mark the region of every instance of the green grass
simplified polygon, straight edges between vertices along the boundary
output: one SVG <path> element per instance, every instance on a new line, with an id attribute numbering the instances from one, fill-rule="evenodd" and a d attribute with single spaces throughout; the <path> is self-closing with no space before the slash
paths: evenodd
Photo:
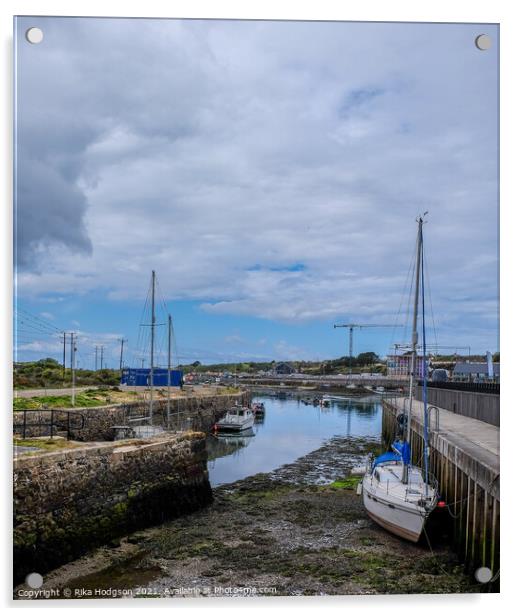
<path id="1" fill-rule="evenodd" d="M 72 408 L 71 395 L 64 395 L 60 396 L 43 396 L 27 398 L 14 398 L 13 403 L 13 410 L 32 409 L 39 409 L 45 406 L 49 408 Z M 75 395 L 75 407 L 93 407 L 102 406 L 108 404 L 105 397 L 94 397 L 95 393 L 83 392 Z"/>
<path id="2" fill-rule="evenodd" d="M 356 476 L 348 476 L 343 479 L 337 480 L 333 482 L 327 486 L 328 488 L 339 489 L 343 489 L 354 490 L 357 486 L 360 481 L 360 477 Z"/>
<path id="3" fill-rule="evenodd" d="M 226 387 L 222 387 L 219 393 L 229 394 L 233 394 L 240 393 L 241 389 L 238 387 L 228 386 L 224 386 Z"/>
<path id="4" fill-rule="evenodd" d="M 14 445 L 28 447 L 36 447 L 41 450 L 46 451 L 54 451 L 62 449 L 66 449 L 77 446 L 65 439 L 61 438 L 53 438 L 55 439 L 45 438 L 40 439 L 35 438 L 31 439 L 14 439 L 13 441 Z M 25 455 L 31 455 L 30 453 Z"/>

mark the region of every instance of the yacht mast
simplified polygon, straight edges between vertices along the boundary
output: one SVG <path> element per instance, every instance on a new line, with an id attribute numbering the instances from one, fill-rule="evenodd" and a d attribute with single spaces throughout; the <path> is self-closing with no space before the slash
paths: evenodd
<path id="1" fill-rule="evenodd" d="M 154 350 L 156 317 L 155 314 L 155 272 L 153 269 L 152 274 L 152 283 L 151 306 L 151 338 L 150 361 L 150 396 L 149 419 L 151 424 L 153 420 L 153 409 L 154 387 Z"/>
<path id="2" fill-rule="evenodd" d="M 425 289 L 424 266 L 424 254 L 422 247 L 421 264 L 421 282 L 422 304 L 422 345 L 423 351 L 422 370 L 423 384 L 422 382 L 423 414 L 423 423 L 424 457 L 424 477 L 425 497 L 428 498 L 429 480 L 429 452 L 428 407 L 428 397 L 427 388 L 428 370 L 426 358 L 426 334 L 425 311 Z"/>
<path id="3" fill-rule="evenodd" d="M 167 380 L 167 396 L 168 394 L 167 403 L 167 428 L 169 427 L 171 408 L 171 402 L 170 398 L 171 394 L 171 349 L 172 327 L 172 318 L 170 314 L 168 316 L 168 357 Z"/>
<path id="4" fill-rule="evenodd" d="M 413 392 L 416 366 L 418 335 L 417 328 L 419 296 L 421 260 L 423 239 L 422 229 L 423 223 L 423 217 L 417 218 L 418 226 L 416 253 L 415 278 L 415 288 L 412 331 L 410 369 L 409 382 L 409 403 L 407 413 L 407 431 L 406 442 L 410 445 L 411 429 L 411 421 L 413 402 Z M 403 468 L 402 482 L 407 484 L 409 465 L 404 463 Z"/>

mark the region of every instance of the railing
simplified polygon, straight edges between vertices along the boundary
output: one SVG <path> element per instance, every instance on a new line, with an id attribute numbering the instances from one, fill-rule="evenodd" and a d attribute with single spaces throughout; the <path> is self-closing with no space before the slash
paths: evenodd
<path id="1" fill-rule="evenodd" d="M 28 428 L 38 428 L 41 435 L 42 429 L 48 429 L 51 440 L 58 431 L 66 431 L 67 435 L 67 439 L 70 439 L 72 431 L 80 431 L 84 429 L 85 423 L 85 417 L 81 412 L 61 409 L 20 409 L 15 411 L 15 415 L 21 413 L 23 414 L 21 425 L 13 422 L 13 429 L 17 430 L 21 429 L 22 437 L 25 441 Z M 37 421 L 28 421 L 28 414 L 37 414 Z"/>
<path id="2" fill-rule="evenodd" d="M 428 407 L 428 426 L 429 432 L 431 429 L 431 411 L 435 411 L 436 417 L 435 429 L 438 433 L 439 431 L 440 423 L 440 419 L 439 408 L 432 405 Z"/>
<path id="3" fill-rule="evenodd" d="M 500 386 L 493 384 L 451 383 L 436 383 L 435 385 L 429 384 L 427 391 L 427 403 L 459 415 L 470 417 L 499 427 L 500 423 L 500 396 L 493 393 L 492 388 Z M 416 387 L 416 400 L 424 399 L 421 384 Z M 480 386 L 487 388 L 480 391 L 474 391 L 470 388 Z"/>
<path id="4" fill-rule="evenodd" d="M 434 388 L 452 390 L 480 393 L 485 393 L 499 395 L 500 393 L 500 383 L 476 382 L 458 382 L 454 381 L 440 382 L 432 382 L 432 381 L 427 384 L 428 388 Z"/>

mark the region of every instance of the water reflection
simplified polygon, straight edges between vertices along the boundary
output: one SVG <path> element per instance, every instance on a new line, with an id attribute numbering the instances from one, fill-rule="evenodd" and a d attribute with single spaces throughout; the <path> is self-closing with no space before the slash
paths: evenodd
<path id="1" fill-rule="evenodd" d="M 208 459 L 209 461 L 235 454 L 238 450 L 248 446 L 255 435 L 254 430 L 251 428 L 238 434 L 233 434 L 227 435 L 222 433 L 220 434 L 210 434 L 207 438 L 207 443 Z"/>
<path id="2" fill-rule="evenodd" d="M 291 462 L 317 448 L 325 441 L 334 436 L 379 437 L 381 432 L 381 398 L 375 397 L 360 399 L 331 399 L 328 406 L 308 404 L 297 398 L 263 397 L 258 396 L 253 401 L 263 402 L 266 409 L 264 416 L 258 418 L 249 434 L 208 436 L 207 442 L 209 457 L 208 465 L 211 484 L 215 486 L 234 481 L 261 472 L 268 472 L 280 466 Z"/>

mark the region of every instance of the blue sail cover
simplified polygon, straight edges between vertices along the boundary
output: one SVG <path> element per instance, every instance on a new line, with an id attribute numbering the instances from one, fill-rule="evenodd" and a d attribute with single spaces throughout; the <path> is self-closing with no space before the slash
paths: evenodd
<path id="1" fill-rule="evenodd" d="M 399 455 L 405 464 L 410 464 L 411 455 L 410 454 L 410 444 L 406 441 L 395 441 L 392 445 L 392 449 Z"/>
<path id="2" fill-rule="evenodd" d="M 397 453 L 393 452 L 386 452 L 376 458 L 373 464 L 373 469 L 378 465 L 386 462 L 393 461 L 400 461 L 401 459 L 401 455 Z"/>

